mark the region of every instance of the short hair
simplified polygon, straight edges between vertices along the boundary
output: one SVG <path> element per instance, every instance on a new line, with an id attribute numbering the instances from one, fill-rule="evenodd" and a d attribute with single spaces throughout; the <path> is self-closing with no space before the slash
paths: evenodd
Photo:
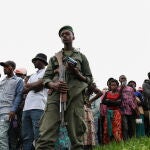
<path id="1" fill-rule="evenodd" d="M 111 80 L 114 80 L 114 78 L 110 77 L 107 81 L 107 86 L 111 85 L 109 84 Z"/>
<path id="2" fill-rule="evenodd" d="M 134 83 L 136 87 L 136 82 L 132 80 L 128 82 L 128 86 L 130 83 Z"/>
<path id="3" fill-rule="evenodd" d="M 112 82 L 114 82 L 118 85 L 116 86 L 119 86 L 119 84 L 118 80 L 114 79 L 110 80 L 109 84 L 110 86 Z"/>
<path id="4" fill-rule="evenodd" d="M 125 75 L 120 75 L 119 80 L 123 77 L 123 78 L 127 79 Z"/>

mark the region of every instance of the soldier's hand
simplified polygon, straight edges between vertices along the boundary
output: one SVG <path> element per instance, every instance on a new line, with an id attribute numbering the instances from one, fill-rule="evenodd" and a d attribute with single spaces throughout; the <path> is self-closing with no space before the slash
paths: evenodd
<path id="1" fill-rule="evenodd" d="M 58 73 L 59 75 L 59 68 L 58 68 L 54 70 L 54 73 Z"/>
<path id="2" fill-rule="evenodd" d="M 67 83 L 62 81 L 57 81 L 55 82 L 51 82 L 49 83 L 49 87 L 51 87 L 53 89 L 62 93 L 67 93 L 68 89 Z"/>
<path id="3" fill-rule="evenodd" d="M 74 75 L 78 75 L 80 72 L 79 73 L 79 68 L 73 65 L 72 63 L 68 62 L 67 61 L 66 69 L 73 73 Z"/>

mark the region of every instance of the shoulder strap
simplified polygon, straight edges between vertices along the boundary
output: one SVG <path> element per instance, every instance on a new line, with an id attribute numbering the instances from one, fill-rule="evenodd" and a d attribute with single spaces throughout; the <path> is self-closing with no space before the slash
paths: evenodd
<path id="1" fill-rule="evenodd" d="M 63 56 L 62 51 L 57 52 L 59 53 L 55 53 L 55 57 L 57 58 L 59 66 L 63 65 L 62 60 Z"/>
<path id="2" fill-rule="evenodd" d="M 65 66 L 63 64 L 63 60 L 62 62 L 63 56 L 62 51 L 60 51 L 54 55 L 56 56 L 56 57 L 58 61 L 59 67 L 59 80 L 61 81 L 65 81 Z M 66 105 L 67 97 L 67 93 L 60 93 L 60 102 L 63 102 L 64 103 L 62 107 L 62 103 L 60 103 L 61 105 L 61 110 L 63 106 L 65 111 L 66 109 Z"/>
<path id="3" fill-rule="evenodd" d="M 55 55 L 58 61 L 59 67 L 59 80 L 64 81 L 65 81 L 65 66 L 63 64 L 63 60 L 62 62 L 63 56 L 62 51 L 59 52 L 55 54 Z"/>

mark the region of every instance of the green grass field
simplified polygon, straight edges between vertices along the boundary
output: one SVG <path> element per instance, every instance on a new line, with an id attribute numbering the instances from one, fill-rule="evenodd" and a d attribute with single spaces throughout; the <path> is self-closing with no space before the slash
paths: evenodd
<path id="1" fill-rule="evenodd" d="M 135 138 L 128 140 L 124 142 L 123 141 L 119 143 L 113 142 L 110 143 L 110 144 L 102 146 L 97 147 L 93 150 L 150 150 L 150 138 L 146 137 L 141 137 L 143 138 Z"/>

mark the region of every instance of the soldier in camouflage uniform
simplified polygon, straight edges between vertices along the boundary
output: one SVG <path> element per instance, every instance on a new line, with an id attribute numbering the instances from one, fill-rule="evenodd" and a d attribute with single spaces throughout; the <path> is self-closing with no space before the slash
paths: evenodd
<path id="1" fill-rule="evenodd" d="M 41 120 L 40 127 L 40 134 L 39 138 L 36 143 L 36 150 L 54 150 L 54 145 L 58 137 L 59 126 L 60 124 L 59 108 L 60 92 L 64 93 L 67 92 L 67 109 L 65 112 L 65 120 L 67 123 L 67 128 L 70 139 L 72 145 L 71 150 L 83 150 L 83 137 L 82 137 L 85 132 L 86 128 L 85 124 L 83 120 L 84 111 L 83 107 L 84 103 L 84 95 L 85 89 L 93 80 L 91 71 L 89 65 L 88 61 L 85 55 L 75 49 L 72 45 L 74 39 L 75 39 L 73 30 L 71 26 L 63 26 L 59 31 L 59 35 L 65 47 L 59 52 L 63 54 L 63 59 L 68 56 L 74 59 L 78 63 L 75 67 L 69 62 L 65 63 L 66 67 L 66 71 L 65 76 L 66 82 L 61 82 L 63 81 L 56 80 L 58 75 L 58 66 L 59 68 L 58 62 L 55 56 L 49 59 L 49 64 L 45 73 L 44 78 L 44 83 L 46 87 L 52 90 L 51 94 L 48 95 L 48 99 L 46 109 L 45 107 L 45 112 Z"/>

